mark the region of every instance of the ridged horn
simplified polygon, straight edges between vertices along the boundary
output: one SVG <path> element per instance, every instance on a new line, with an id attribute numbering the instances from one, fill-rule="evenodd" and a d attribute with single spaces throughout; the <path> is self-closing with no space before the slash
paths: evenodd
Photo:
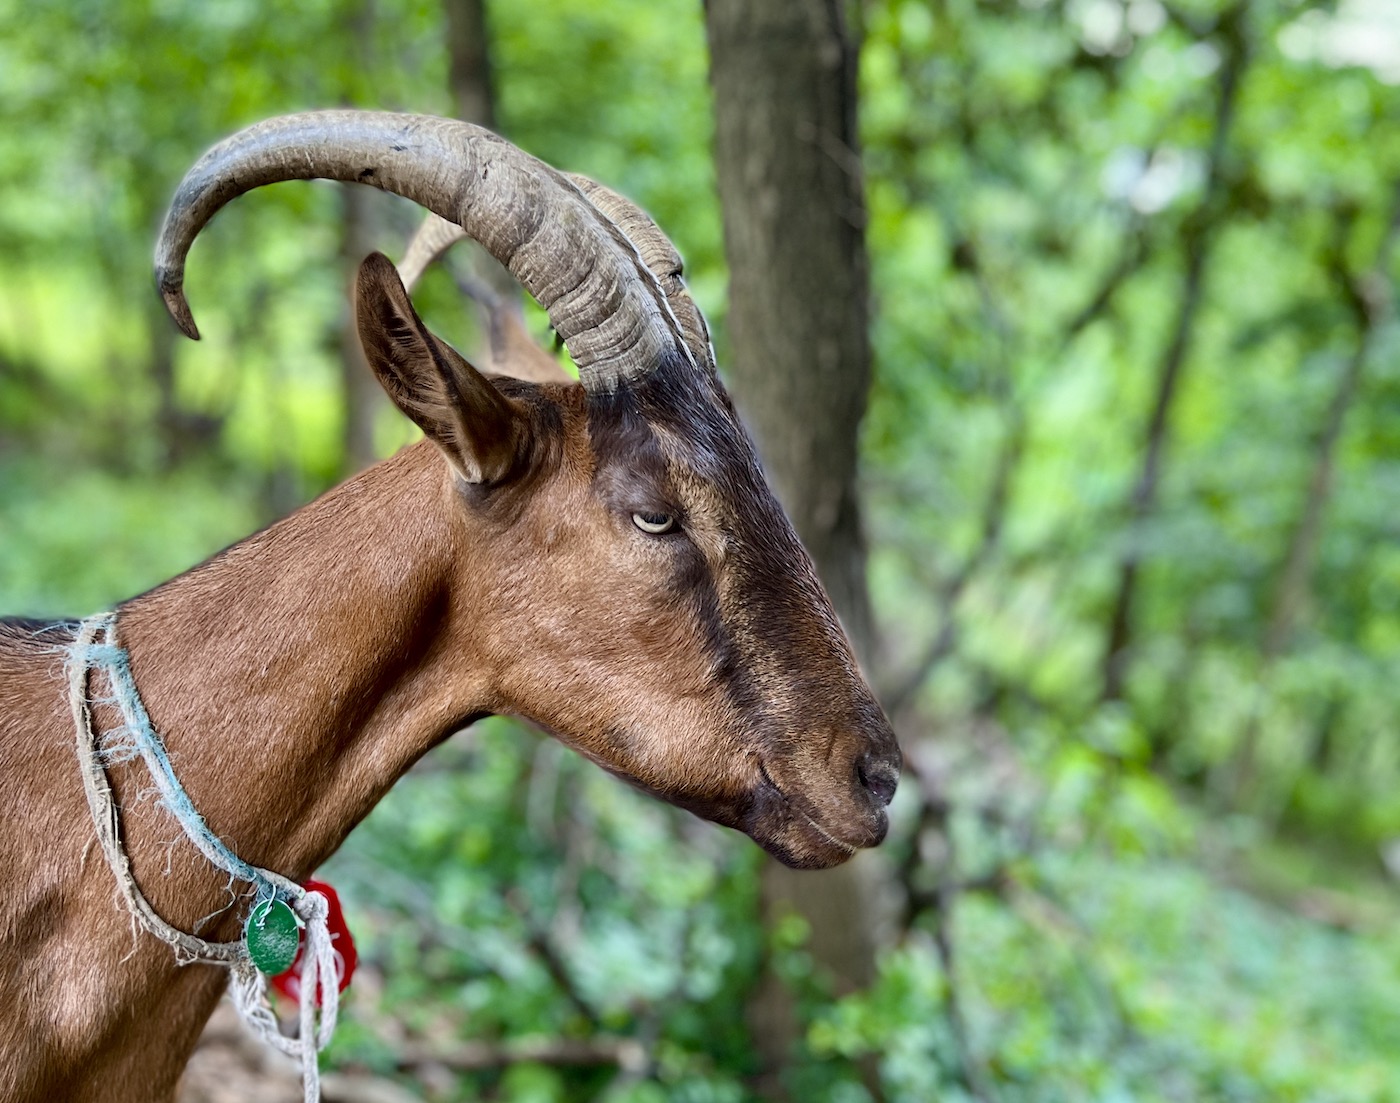
<path id="1" fill-rule="evenodd" d="M 482 308 L 489 339 L 489 357 L 485 363 L 477 362 L 475 366 L 486 375 L 503 375 L 538 383 L 568 383 L 572 378 L 549 353 L 535 343 L 525 328 L 518 301 L 503 299 L 487 281 L 454 273 L 454 279 L 460 292 Z M 453 246 L 466 238 L 464 230 L 430 212 L 410 242 L 403 259 L 397 266 L 403 284 L 410 293 L 427 268 Z"/>
<path id="2" fill-rule="evenodd" d="M 356 111 L 324 111 L 284 116 L 253 125 L 215 146 L 191 168 L 177 190 L 161 231 L 155 254 L 156 282 L 171 315 L 188 336 L 199 336 L 183 290 L 184 260 L 197 234 L 223 205 L 252 188 L 291 179 L 330 179 L 368 184 L 407 198 L 461 227 L 500 261 L 543 306 L 579 368 L 581 380 L 589 390 L 613 391 L 622 381 L 640 379 L 666 360 L 695 363 L 687 336 L 670 307 L 666 293 L 630 241 L 582 195 L 576 183 L 492 133 L 468 123 L 428 116 Z"/>
<path id="3" fill-rule="evenodd" d="M 397 267 L 405 288 L 411 292 L 426 270 L 453 246 L 469 236 L 461 227 L 430 212 L 422 223 L 407 247 L 404 257 Z"/>
<path id="4" fill-rule="evenodd" d="M 714 373 L 715 363 L 707 323 L 683 282 L 683 261 L 674 245 L 650 216 L 633 202 L 605 186 L 579 174 L 566 174 L 603 215 L 627 237 L 660 284 L 696 364 Z M 429 214 L 413 237 L 398 268 L 406 287 L 411 291 L 427 268 L 468 235 L 461 228 L 433 214 Z"/>
<path id="5" fill-rule="evenodd" d="M 579 174 L 568 174 L 569 178 L 606 218 L 619 228 L 634 246 L 647 266 L 659 282 L 696 364 L 714 375 L 716 369 L 712 345 L 706 320 L 683 282 L 683 260 L 674 245 L 650 216 L 633 202 L 605 186 Z"/>

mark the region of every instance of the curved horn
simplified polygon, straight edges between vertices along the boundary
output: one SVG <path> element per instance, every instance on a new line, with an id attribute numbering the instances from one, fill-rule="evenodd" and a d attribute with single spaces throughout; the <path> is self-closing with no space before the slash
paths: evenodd
<path id="1" fill-rule="evenodd" d="M 425 271 L 454 245 L 470 237 L 460 226 L 430 212 L 411 240 L 402 259 L 397 266 L 402 281 L 406 289 L 411 292 Z"/>
<path id="2" fill-rule="evenodd" d="M 604 216 L 617 226 L 636 248 L 642 259 L 661 285 L 695 363 L 713 374 L 717 371 L 707 323 L 683 282 L 683 261 L 675 246 L 649 215 L 633 202 L 605 186 L 579 174 L 568 174 L 570 179 Z"/>
<path id="3" fill-rule="evenodd" d="M 570 173 L 568 177 L 605 217 L 627 237 L 660 284 L 695 362 L 713 373 L 716 365 L 707 323 L 683 282 L 683 261 L 674 245 L 650 216 L 632 201 L 590 178 Z M 430 212 L 414 235 L 398 268 L 406 288 L 411 291 L 426 269 L 468 235 L 458 226 Z"/>
<path id="4" fill-rule="evenodd" d="M 660 285 L 630 242 L 561 174 L 488 131 L 464 122 L 427 116 L 355 111 L 324 111 L 284 116 L 253 125 L 215 146 L 190 169 L 173 198 L 156 248 L 157 285 L 173 318 L 189 337 L 199 336 L 182 289 L 185 255 L 200 230 L 224 204 L 253 188 L 282 180 L 323 178 L 370 184 L 410 199 L 461 227 L 506 266 L 545 309 L 591 390 L 614 390 L 622 381 L 640 379 L 668 358 L 693 363 L 690 347 Z"/>
<path id="5" fill-rule="evenodd" d="M 518 302 L 512 297 L 504 300 L 487 281 L 454 274 L 454 279 L 460 292 L 481 307 L 489 337 L 489 363 L 475 365 L 486 375 L 505 375 L 538 383 L 565 383 L 573 381 L 549 352 L 535 344 L 524 325 Z M 397 266 L 404 287 L 411 292 L 425 270 L 452 247 L 468 237 L 462 229 L 430 212 L 410 242 L 403 259 Z"/>

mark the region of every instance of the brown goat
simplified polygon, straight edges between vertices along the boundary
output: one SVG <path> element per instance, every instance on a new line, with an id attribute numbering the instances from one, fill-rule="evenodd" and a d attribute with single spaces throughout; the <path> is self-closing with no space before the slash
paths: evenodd
<path id="1" fill-rule="evenodd" d="M 181 290 L 184 253 L 221 204 L 264 182 L 319 177 L 370 183 L 416 200 L 481 241 L 541 301 L 580 367 L 581 384 L 487 379 L 422 325 L 392 263 L 374 254 L 359 269 L 355 310 L 366 357 L 390 396 L 427 436 L 270 527 L 116 611 L 139 691 L 190 798 L 208 823 L 242 858 L 300 881 L 326 859 L 412 763 L 452 732 L 488 713 L 522 715 L 642 790 L 745 833 L 791 866 L 825 868 L 883 839 L 900 752 L 805 552 L 763 479 L 753 448 L 716 376 L 703 321 L 684 291 L 671 245 L 637 209 L 598 186 L 564 177 L 486 132 L 444 119 L 328 111 L 259 123 L 205 154 L 177 193 L 157 250 L 157 279 L 178 322 L 196 336 Z M 0 1101 L 166 1101 L 227 979 L 223 968 L 177 965 L 169 948 L 134 927 L 99 851 L 80 776 L 63 658 L 75 625 L 0 621 L 0 865 L 11 877 L 0 905 Z M 157 800 L 139 760 L 108 766 L 135 877 L 164 920 L 212 939 L 236 939 L 249 901 L 195 851 Z M 120 722 L 92 685 L 94 729 L 111 733 Z"/>

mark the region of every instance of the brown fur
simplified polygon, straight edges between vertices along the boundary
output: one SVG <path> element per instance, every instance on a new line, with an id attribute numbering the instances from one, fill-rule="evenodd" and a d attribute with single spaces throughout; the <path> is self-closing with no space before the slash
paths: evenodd
<path id="1" fill-rule="evenodd" d="M 789 865 L 827 867 L 882 839 L 900 754 L 802 548 L 764 482 L 751 447 L 716 379 L 670 364 L 617 395 L 591 396 L 576 384 L 488 381 L 423 328 L 386 260 L 371 258 L 361 272 L 358 311 L 367 355 L 391 395 L 430 437 L 363 473 L 305 508 L 119 609 L 119 625 L 142 696 L 196 808 L 241 857 L 299 879 L 314 871 L 413 762 L 454 730 L 487 712 L 527 716 L 596 762 L 657 796 L 744 831 Z M 166 1101 L 225 982 L 220 968 L 176 965 L 167 946 L 133 930 L 95 841 L 74 751 L 61 652 L 72 627 L 0 623 L 0 866 L 10 874 L 0 905 L 0 1100 Z M 112 768 L 135 875 L 162 916 L 186 929 L 213 913 L 205 937 L 235 938 L 243 906 L 153 802 L 138 764 Z M 678 530 L 657 537 L 632 523 L 634 511 L 674 513 Z"/>

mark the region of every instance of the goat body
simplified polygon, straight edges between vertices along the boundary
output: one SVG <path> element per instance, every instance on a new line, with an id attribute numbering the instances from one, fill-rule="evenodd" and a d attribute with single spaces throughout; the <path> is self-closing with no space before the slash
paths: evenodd
<path id="1" fill-rule="evenodd" d="M 575 210 L 563 222 L 587 225 L 638 285 L 636 324 L 663 328 L 618 350 L 616 318 L 555 314 L 580 330 L 582 383 L 487 379 L 424 327 L 389 261 L 375 255 L 360 268 L 356 314 L 368 360 L 391 397 L 428 438 L 379 463 L 291 516 L 118 609 L 119 627 L 144 703 L 196 808 L 241 858 L 300 881 L 329 856 L 402 773 L 447 735 L 486 713 L 522 715 L 641 789 L 747 834 L 787 864 L 828 867 L 883 838 L 900 755 L 806 555 L 765 484 L 751 445 L 700 346 L 704 327 L 673 272 L 648 273 L 658 253 L 649 220 L 611 193 L 524 164 Z M 226 979 L 218 966 L 177 965 L 169 948 L 134 927 L 96 842 L 79 770 L 64 661 L 74 626 L 0 622 L 0 859 L 13 878 L 0 903 L 0 1100 L 167 1100 Z M 154 799 L 139 761 L 108 766 L 136 881 L 166 921 L 215 941 L 237 938 L 248 900 L 202 858 Z M 404 183 L 403 151 L 428 124 L 364 123 L 371 136 L 392 132 L 384 165 L 364 165 L 373 141 L 357 133 L 343 167 L 330 139 L 301 156 L 323 119 L 358 128 L 360 117 L 334 113 L 249 132 L 258 157 L 308 174 Z M 237 185 L 185 184 L 162 241 L 161 285 L 187 332 L 194 330 L 178 286 L 184 248 L 220 201 L 273 177 L 247 175 L 249 143 L 233 139 L 192 169 Z M 471 227 L 470 211 L 460 221 L 507 260 L 526 234 Z M 529 273 L 541 302 L 587 284 Z M 109 734 L 120 725 L 111 707 L 95 706 L 94 727 Z M 510 215 L 537 229 L 551 216 L 529 211 Z M 200 216 L 181 224 L 179 210 L 203 203 Z"/>

